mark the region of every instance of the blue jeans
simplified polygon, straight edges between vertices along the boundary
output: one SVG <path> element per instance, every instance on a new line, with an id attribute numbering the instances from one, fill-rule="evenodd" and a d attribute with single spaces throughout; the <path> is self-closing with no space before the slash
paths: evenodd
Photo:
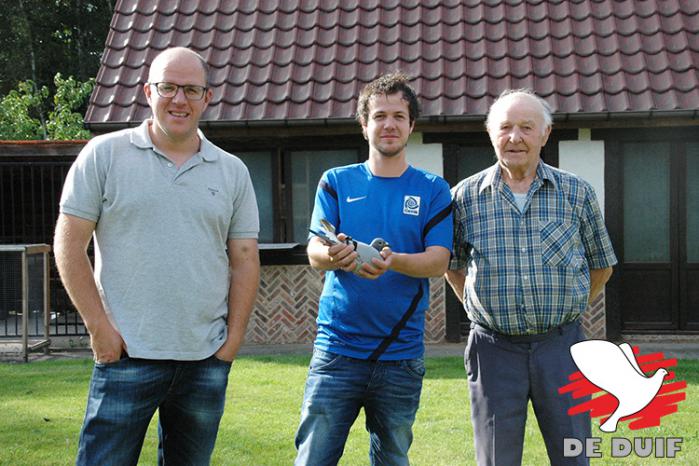
<path id="1" fill-rule="evenodd" d="M 231 364 L 211 357 L 200 361 L 151 360 L 124 358 L 117 362 L 106 364 L 95 364 L 90 385 L 86 413 L 80 437 L 76 464 L 88 466 L 99 465 L 137 465 L 146 430 L 155 411 L 159 409 L 159 432 L 158 465 L 208 465 L 214 446 L 220 419 L 223 413 L 227 383 Z"/>
<path id="2" fill-rule="evenodd" d="M 568 376 L 578 370 L 569 352 L 570 346 L 586 338 L 578 321 L 565 325 L 539 341 L 523 341 L 493 332 L 476 324 L 472 324 L 465 353 L 465 360 L 470 392 L 472 421 L 474 432 L 474 441 L 478 465 L 508 466 L 521 464 L 529 399 L 532 404 L 546 447 L 550 462 L 554 465 L 586 465 L 590 463 L 583 455 L 573 458 L 565 458 L 563 452 L 564 438 L 575 438 L 583 441 L 592 435 L 589 414 L 567 415 L 568 409 L 590 397 L 573 400 L 568 394 L 560 395 L 557 389 L 569 383 Z"/>
<path id="3" fill-rule="evenodd" d="M 366 417 L 366 428 L 370 435 L 370 461 L 372 465 L 389 465 L 396 466 L 408 464 L 408 451 L 412 442 L 412 427 L 418 407 L 425 369 L 423 358 L 395 361 L 372 361 L 356 359 L 314 349 L 306 384 L 300 423 L 295 442 L 298 452 L 295 465 L 336 465 L 342 455 L 349 431 L 363 406 Z"/>

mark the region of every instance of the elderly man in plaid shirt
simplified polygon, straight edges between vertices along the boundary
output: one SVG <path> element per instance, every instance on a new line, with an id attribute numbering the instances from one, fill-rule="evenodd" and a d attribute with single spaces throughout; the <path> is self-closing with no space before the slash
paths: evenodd
<path id="1" fill-rule="evenodd" d="M 570 345 L 585 339 L 580 321 L 589 301 L 599 294 L 610 276 L 616 260 L 593 189 L 588 183 L 574 175 L 549 166 L 540 159 L 540 152 L 550 134 L 552 123 L 551 112 L 545 101 L 528 90 L 507 90 L 491 106 L 485 125 L 498 159 L 493 166 L 460 182 L 452 191 L 454 203 L 454 253 L 447 279 L 464 306 L 472 324 L 465 353 L 477 461 L 479 465 L 508 465 L 521 464 L 528 403 L 530 399 L 552 464 L 587 464 L 585 457 L 567 458 L 563 454 L 564 438 L 584 439 L 591 436 L 589 415 L 569 416 L 570 399 L 558 394 L 558 388 L 566 384 L 568 375 L 577 370 L 569 352 Z"/>

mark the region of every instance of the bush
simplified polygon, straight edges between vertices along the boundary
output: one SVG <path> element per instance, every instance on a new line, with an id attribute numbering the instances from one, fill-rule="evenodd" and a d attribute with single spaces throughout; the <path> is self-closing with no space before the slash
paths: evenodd
<path id="1" fill-rule="evenodd" d="M 0 100 L 0 139 L 13 140 L 27 140 L 42 139 L 46 134 L 38 117 L 41 112 L 42 102 L 50 95 L 48 90 L 44 85 L 40 90 L 31 79 L 18 83 L 18 90 L 13 90 Z"/>
<path id="2" fill-rule="evenodd" d="M 54 78 L 56 91 L 52 98 L 53 108 L 48 114 L 48 119 L 45 118 L 45 105 L 50 93 L 46 86 L 38 88 L 34 82 L 30 80 L 19 82 L 17 90 L 12 90 L 0 100 L 0 139 L 7 140 L 26 140 L 49 139 L 55 140 L 86 139 L 90 137 L 89 131 L 85 130 L 83 124 L 83 116 L 76 111 L 81 108 L 92 91 L 95 82 L 92 78 L 85 82 L 79 82 L 71 76 L 65 79 L 58 72 Z"/>

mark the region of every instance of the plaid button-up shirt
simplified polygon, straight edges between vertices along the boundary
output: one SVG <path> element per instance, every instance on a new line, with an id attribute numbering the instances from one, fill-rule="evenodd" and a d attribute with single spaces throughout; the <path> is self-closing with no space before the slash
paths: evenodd
<path id="1" fill-rule="evenodd" d="M 464 306 L 470 320 L 498 332 L 511 335 L 521 335 L 545 332 L 556 326 L 579 318 L 587 306 L 590 288 L 590 269 L 601 269 L 615 265 L 616 259 L 592 186 L 578 177 L 540 162 L 526 198 L 523 213 L 516 205 L 513 194 L 502 178 L 498 164 L 462 181 L 452 189 L 454 204 L 454 255 L 450 265 L 451 270 L 467 269 L 464 290 Z"/>

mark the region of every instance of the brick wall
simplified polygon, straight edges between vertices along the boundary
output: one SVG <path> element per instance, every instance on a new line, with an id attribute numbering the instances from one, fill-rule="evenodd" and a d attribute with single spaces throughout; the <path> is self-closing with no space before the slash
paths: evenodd
<path id="1" fill-rule="evenodd" d="M 295 265 L 291 266 L 262 266 L 261 281 L 256 304 L 247 329 L 246 342 L 254 344 L 275 344 L 312 343 L 315 337 L 318 300 L 322 289 L 322 274 L 306 265 Z M 425 343 L 444 342 L 446 326 L 445 315 L 445 281 L 439 277 L 430 281 L 431 300 L 430 308 L 426 316 L 425 331 Z"/>
<path id="2" fill-rule="evenodd" d="M 593 339 L 606 339 L 606 323 L 605 300 L 605 293 L 601 292 L 597 297 L 588 307 L 583 316 L 583 328 L 588 338 Z"/>
<path id="3" fill-rule="evenodd" d="M 246 333 L 246 343 L 259 344 L 279 344 L 312 343 L 315 337 L 318 299 L 322 290 L 322 274 L 306 265 L 292 266 L 262 266 L 261 282 L 255 307 Z M 445 306 L 445 281 L 440 278 L 430 279 L 430 308 L 426 314 L 425 329 L 425 343 L 444 342 L 446 329 Z M 590 304 L 583 318 L 583 327 L 588 337 L 602 339 L 606 338 L 606 328 L 604 298 L 604 292 Z"/>

